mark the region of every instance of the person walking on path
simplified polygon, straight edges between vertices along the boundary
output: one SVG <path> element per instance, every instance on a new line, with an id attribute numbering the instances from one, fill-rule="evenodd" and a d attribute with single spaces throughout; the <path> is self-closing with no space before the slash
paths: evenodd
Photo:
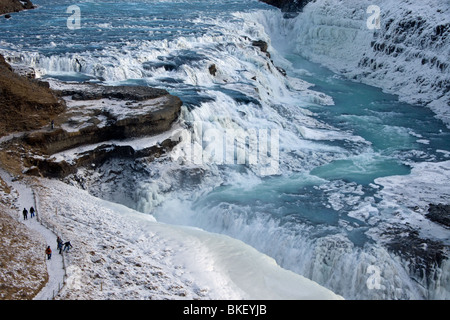
<path id="1" fill-rule="evenodd" d="M 47 255 L 47 259 L 49 260 L 51 259 L 52 251 L 50 247 L 49 245 L 45 251 L 46 255 Z"/>
<path id="2" fill-rule="evenodd" d="M 66 251 L 67 248 L 67 253 L 71 247 L 72 249 L 72 246 L 70 242 L 71 241 L 68 241 L 64 243 L 64 247 L 63 251 Z"/>
<path id="3" fill-rule="evenodd" d="M 57 237 L 57 249 L 59 250 L 59 254 L 62 254 L 63 245 L 63 241 L 58 235 Z"/>
<path id="4" fill-rule="evenodd" d="M 24 220 L 27 220 L 28 212 L 26 208 L 23 209 L 23 214 Z"/>
<path id="5" fill-rule="evenodd" d="M 35 215 L 35 210 L 33 206 L 30 208 L 30 216 L 32 219 Z"/>

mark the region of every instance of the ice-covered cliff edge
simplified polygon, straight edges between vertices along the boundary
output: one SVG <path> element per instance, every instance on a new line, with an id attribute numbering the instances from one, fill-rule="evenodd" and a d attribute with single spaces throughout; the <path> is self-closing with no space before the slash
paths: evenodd
<path id="1" fill-rule="evenodd" d="M 267 28 L 280 33 L 272 35 L 272 39 L 284 38 L 294 51 L 310 60 L 320 63 L 336 72 L 354 80 L 382 88 L 389 93 L 398 94 L 400 99 L 409 103 L 427 105 L 448 125 L 450 125 L 450 70 L 449 66 L 450 56 L 450 1 L 431 0 L 426 2 L 414 0 L 381 0 L 376 3 L 366 0 L 348 0 L 344 1 L 324 0 L 317 0 L 306 5 L 301 13 L 295 19 L 283 19 L 282 14 L 278 14 L 280 28 Z M 274 22 L 267 22 L 273 27 Z M 376 24 L 379 16 L 379 25 Z"/>

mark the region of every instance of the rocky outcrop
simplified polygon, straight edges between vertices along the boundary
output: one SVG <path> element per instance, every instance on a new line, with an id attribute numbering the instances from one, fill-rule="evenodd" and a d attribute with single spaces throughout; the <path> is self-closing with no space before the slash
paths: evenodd
<path id="1" fill-rule="evenodd" d="M 50 122 L 50 119 L 65 110 L 65 102 L 57 96 L 44 84 L 38 81 L 16 74 L 11 66 L 5 61 L 4 57 L 0 55 L 0 105 L 1 109 L 0 116 L 0 137 L 10 133 L 36 129 L 43 126 L 45 123 Z"/>
<path id="2" fill-rule="evenodd" d="M 35 7 L 30 0 L 25 0 L 21 1 L 17 0 L 0 0 L 0 14 L 4 14 L 8 13 L 17 12 L 27 9 L 32 9 Z"/>
<path id="3" fill-rule="evenodd" d="M 211 64 L 213 65 L 210 65 L 208 69 L 210 74 L 213 76 L 215 76 L 217 71 L 217 68 L 215 64 Z"/>
<path id="4" fill-rule="evenodd" d="M 96 100 L 105 98 L 110 99 L 114 99 L 134 101 L 141 101 L 153 99 L 170 94 L 166 90 L 142 86 L 105 86 L 93 84 L 84 84 L 82 85 L 73 85 L 72 87 L 64 89 L 58 91 L 60 95 L 67 96 L 72 96 L 72 100 Z"/>
<path id="5" fill-rule="evenodd" d="M 282 12 L 290 12 L 292 13 L 296 12 L 300 12 L 307 3 L 311 1 L 312 0 L 260 0 L 263 2 L 281 9 Z"/>
<path id="6" fill-rule="evenodd" d="M 270 58 L 271 56 L 269 52 L 267 51 L 268 49 L 268 43 L 262 40 L 256 40 L 251 42 L 254 47 L 257 47 Z"/>
<path id="7" fill-rule="evenodd" d="M 81 152 L 75 157 L 73 161 L 56 161 L 56 159 L 51 157 L 36 157 L 34 156 L 25 158 L 25 163 L 28 168 L 25 173 L 29 175 L 40 176 L 62 179 L 77 172 L 78 168 L 100 168 L 106 161 L 113 159 L 124 159 L 133 161 L 139 159 L 146 158 L 151 161 L 164 155 L 174 147 L 179 142 L 167 139 L 161 143 L 149 147 L 136 150 L 132 147 L 127 145 L 102 144 L 91 150 Z"/>
<path id="8" fill-rule="evenodd" d="M 450 228 L 450 205 L 446 205 L 439 203 L 441 204 L 429 204 L 428 212 L 425 216 L 430 220 L 443 225 L 449 228 Z"/>
<path id="9" fill-rule="evenodd" d="M 0 137 L 4 135 L 3 144 L 2 161 L 8 159 L 9 164 L 13 164 L 14 160 L 10 158 L 13 153 L 25 167 L 23 172 L 34 175 L 52 177 L 63 177 L 76 171 L 77 167 L 95 165 L 114 157 L 125 157 L 133 159 L 144 157 L 158 157 L 172 147 L 176 142 L 170 140 L 136 150 L 126 145 L 117 146 L 109 142 L 156 135 L 170 130 L 173 122 L 177 119 L 181 109 L 182 101 L 165 90 L 143 86 L 104 86 L 90 83 L 72 84 L 54 81 L 42 82 L 35 80 L 31 70 L 12 68 L 0 54 Z M 71 163 L 55 160 L 54 154 L 71 149 L 83 147 L 93 145 L 88 151 L 85 147 Z"/>
<path id="10" fill-rule="evenodd" d="M 169 130 L 173 121 L 177 119 L 182 103 L 179 98 L 171 95 L 165 90 L 136 86 L 124 86 L 112 87 L 89 84 L 81 84 L 54 91 L 64 96 L 69 110 L 54 119 L 54 129 L 49 125 L 45 128 L 27 133 L 23 139 L 29 145 L 48 155 L 85 145 L 98 143 L 113 140 L 121 140 L 145 136 L 155 135 Z"/>
<path id="11" fill-rule="evenodd" d="M 391 238 L 386 244 L 388 249 L 398 255 L 403 260 L 406 267 L 409 271 L 409 275 L 419 283 L 424 285 L 425 287 L 429 286 L 431 282 L 437 281 L 440 276 L 440 269 L 444 260 L 447 259 L 447 247 L 442 242 L 429 239 L 425 239 L 421 237 L 419 231 L 409 226 L 393 226 L 389 227 L 385 230 L 385 234 L 389 234 Z"/>
<path id="12" fill-rule="evenodd" d="M 136 149 L 126 144 L 116 145 L 113 141 L 131 140 L 137 138 L 156 135 L 170 130 L 172 124 L 178 117 L 182 104 L 179 98 L 171 95 L 165 90 L 141 86 L 104 86 L 93 84 L 74 84 L 50 83 L 54 90 L 67 101 L 67 111 L 61 114 L 53 120 L 52 124 L 40 129 L 26 133 L 21 140 L 34 150 L 34 154 L 25 158 L 26 173 L 34 175 L 61 178 L 76 172 L 77 168 L 101 165 L 105 161 L 114 157 L 121 158 L 135 159 L 145 157 L 158 157 L 173 147 L 178 142 L 168 139 L 158 144 Z M 53 155 L 76 148 L 80 149 L 73 151 L 76 155 L 69 161 L 58 159 Z"/>

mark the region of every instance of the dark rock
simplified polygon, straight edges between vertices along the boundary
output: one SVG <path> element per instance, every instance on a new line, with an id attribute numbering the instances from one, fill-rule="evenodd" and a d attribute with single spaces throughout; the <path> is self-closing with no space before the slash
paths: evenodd
<path id="1" fill-rule="evenodd" d="M 11 15 L 10 14 L 6 14 L 5 17 L 6 19 L 10 19 L 11 17 Z"/>
<path id="2" fill-rule="evenodd" d="M 215 64 L 211 64 L 213 65 L 209 66 L 209 71 L 211 75 L 215 76 L 217 71 L 216 65 Z"/>
<path id="3" fill-rule="evenodd" d="M 266 54 L 266 56 L 270 58 L 271 56 L 269 52 L 266 50 L 268 50 L 268 46 L 267 42 L 266 42 L 262 40 L 258 40 L 256 41 L 252 41 L 252 45 L 256 47 L 260 48 L 261 51 Z"/>
<path id="4" fill-rule="evenodd" d="M 252 45 L 256 47 L 260 48 L 261 51 L 265 53 L 267 53 L 268 46 L 267 42 L 260 40 L 256 40 L 258 41 L 252 41 Z"/>
<path id="5" fill-rule="evenodd" d="M 135 150 L 130 146 L 125 145 L 121 146 L 108 144 L 101 145 L 92 150 L 81 153 L 73 163 L 69 163 L 63 160 L 56 162 L 52 158 L 32 157 L 26 157 L 25 164 L 31 167 L 24 172 L 29 175 L 61 179 L 76 173 L 78 168 L 82 167 L 89 168 L 93 167 L 98 168 L 111 159 L 122 159 L 135 160 L 148 157 L 150 161 L 163 155 L 170 151 L 178 142 L 166 138 L 161 144 L 139 150 Z"/>
<path id="6" fill-rule="evenodd" d="M 436 222 L 443 225 L 447 227 L 450 227 L 450 205 L 446 205 L 439 203 L 441 204 L 429 204 L 428 212 L 425 216 L 432 221 Z"/>
<path id="7" fill-rule="evenodd" d="M 106 98 L 113 99 L 136 101 L 141 101 L 158 98 L 169 94 L 166 90 L 144 86 L 104 86 L 90 83 L 77 86 L 72 87 L 74 88 L 59 91 L 60 96 L 67 96 L 71 95 L 73 100 L 97 100 Z"/>
<path id="8" fill-rule="evenodd" d="M 69 108 L 67 112 L 55 119 L 55 129 L 43 129 L 27 133 L 23 138 L 24 142 L 48 155 L 84 145 L 98 143 L 110 140 L 120 140 L 138 137 L 149 136 L 162 133 L 170 129 L 173 122 L 177 119 L 181 109 L 182 101 L 177 97 L 171 95 L 165 90 L 141 86 L 123 86 L 111 87 L 95 85 L 75 84 L 70 89 L 59 91 L 59 94 L 71 95 L 74 100 L 86 101 L 86 105 L 75 108 Z M 109 98 L 104 104 L 92 103 L 91 99 Z M 113 107 L 109 107 L 110 102 Z"/>
<path id="9" fill-rule="evenodd" d="M 286 71 L 282 68 L 277 66 L 276 69 L 284 76 L 288 75 L 287 74 Z"/>
<path id="10" fill-rule="evenodd" d="M 0 14 L 4 14 L 13 12 L 17 12 L 21 11 L 25 9 L 31 9 L 35 8 L 35 7 L 30 0 L 25 0 L 21 1 L 17 0 L 0 0 Z"/>
<path id="11" fill-rule="evenodd" d="M 302 10 L 308 3 L 312 1 L 313 0 L 259 0 L 261 1 L 268 4 L 276 7 L 281 9 L 282 12 L 291 13 L 296 13 L 302 11 Z M 289 17 L 291 16 L 286 16 Z"/>
<path id="12" fill-rule="evenodd" d="M 444 260 L 448 258 L 447 251 L 447 247 L 443 243 L 429 239 L 422 238 L 417 230 L 405 225 L 399 226 L 392 225 L 384 231 L 383 236 L 387 236 L 391 239 L 387 243 L 387 248 L 395 253 L 407 262 L 410 275 L 420 283 L 423 282 L 434 281 L 433 277 L 436 275 L 436 270 L 440 268 Z"/>
<path id="13" fill-rule="evenodd" d="M 33 9 L 35 7 L 30 0 L 24 0 L 25 2 L 25 4 L 23 4 L 24 9 Z"/>

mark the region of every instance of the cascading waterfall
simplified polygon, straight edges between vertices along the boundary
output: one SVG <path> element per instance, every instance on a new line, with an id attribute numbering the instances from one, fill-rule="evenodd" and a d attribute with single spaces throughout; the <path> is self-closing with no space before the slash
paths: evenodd
<path id="1" fill-rule="evenodd" d="M 98 15 L 100 9 L 93 3 L 82 3 L 92 41 L 92 48 L 71 46 L 64 32 L 40 51 L 32 47 L 23 49 L 20 54 L 2 43 L 1 50 L 13 61 L 33 66 L 43 78 L 54 77 L 66 80 L 102 82 L 110 84 L 142 84 L 164 88 L 184 100 L 183 112 L 173 136 L 182 140 L 170 153 L 170 159 L 161 159 L 145 165 L 145 171 L 132 173 L 137 183 L 130 199 L 122 199 L 125 204 L 153 216 L 163 222 L 193 226 L 239 239 L 272 257 L 283 267 L 305 276 L 349 299 L 447 299 L 450 295 L 450 273 L 448 260 L 426 270 L 435 273 L 421 278 L 413 272 L 425 266 L 388 246 L 397 233 L 414 234 L 401 220 L 415 215 L 406 202 L 402 207 L 393 201 L 400 196 L 383 193 L 384 184 L 375 182 L 380 177 L 409 176 L 412 165 L 423 161 L 440 162 L 445 171 L 450 153 L 448 129 L 428 110 L 401 102 L 395 97 L 370 87 L 353 83 L 305 59 L 325 64 L 334 71 L 374 85 L 376 79 L 400 88 L 401 83 L 384 72 L 394 65 L 407 67 L 406 58 L 386 59 L 384 65 L 364 79 L 367 68 L 360 63 L 364 58 L 380 60 L 383 56 L 372 49 L 373 31 L 364 30 L 366 17 L 365 2 L 343 8 L 333 1 L 317 1 L 309 4 L 302 14 L 292 19 L 284 19 L 281 13 L 256 1 L 248 1 L 249 9 L 240 2 L 218 4 L 214 1 L 162 3 L 144 0 L 149 16 L 141 17 L 138 8 L 130 9 L 128 22 L 115 12 L 125 3 L 112 2 L 108 23 Z M 442 236 L 435 237 L 420 229 L 424 237 L 447 247 L 450 240 L 441 226 L 436 228 Z M 109 200 L 107 187 L 98 188 L 100 181 L 90 181 L 90 191 Z M 270 56 L 251 43 L 256 40 L 267 41 Z M 180 5 L 193 6 L 184 18 L 176 13 Z M 445 99 L 430 84 L 430 98 Z M 168 14 L 168 19 L 158 19 L 150 14 Z M 229 135 L 243 138 L 227 144 Z M 392 1 L 381 3 L 392 11 Z M 242 150 L 244 164 L 236 160 Z M 207 11 L 214 5 L 222 6 L 216 11 Z M 209 69 L 213 64 L 216 70 L 214 74 Z M 404 241 L 418 241 L 416 237 Z"/>

